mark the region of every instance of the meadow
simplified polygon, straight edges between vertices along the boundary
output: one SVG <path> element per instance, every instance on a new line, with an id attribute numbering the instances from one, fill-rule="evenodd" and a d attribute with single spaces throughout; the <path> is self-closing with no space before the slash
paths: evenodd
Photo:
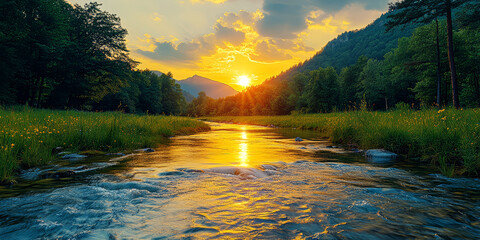
<path id="1" fill-rule="evenodd" d="M 438 171 L 447 176 L 480 176 L 480 109 L 472 109 L 462 110 L 448 109 L 436 110 L 432 109 L 419 111 L 404 109 L 386 112 L 377 112 L 361 111 L 320 114 L 306 114 L 282 116 L 251 116 L 239 117 L 221 116 L 205 118 L 212 121 L 238 123 L 304 129 L 309 129 L 321 132 L 323 136 L 328 137 L 331 142 L 353 148 L 371 149 L 376 148 L 382 148 L 402 155 L 421 164 L 432 164 Z"/>
<path id="2" fill-rule="evenodd" d="M 96 113 L 92 112 L 46 110 L 42 110 L 20 107 L 0 109 L 0 182 L 12 179 L 17 169 L 29 168 L 48 164 L 57 157 L 55 153 L 56 148 L 66 151 L 77 152 L 82 151 L 99 152 L 114 152 L 147 147 L 154 147 L 168 139 L 168 137 L 180 134 L 189 134 L 209 130 L 208 125 L 190 118 L 167 116 L 143 116 L 113 112 Z"/>

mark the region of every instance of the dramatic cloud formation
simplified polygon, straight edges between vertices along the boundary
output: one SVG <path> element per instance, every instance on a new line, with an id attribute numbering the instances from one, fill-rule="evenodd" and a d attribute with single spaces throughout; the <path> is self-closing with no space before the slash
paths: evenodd
<path id="1" fill-rule="evenodd" d="M 334 14 L 338 11 L 352 4 L 357 4 L 357 6 L 362 6 L 367 10 L 385 10 L 387 1 L 383 0 L 337 0 L 333 1 L 319 0 L 306 0 L 302 1 L 280 0 L 264 0 L 263 10 L 265 13 L 265 17 L 259 22 L 258 27 L 259 31 L 262 35 L 277 38 L 295 38 L 297 34 L 307 29 L 308 25 L 306 20 L 310 17 L 313 12 L 321 12 L 322 14 L 316 17 L 326 18 Z"/>
<path id="2" fill-rule="evenodd" d="M 134 58 L 141 62 L 140 67 L 166 72 L 171 71 L 178 80 L 197 74 L 233 85 L 239 75 L 248 75 L 255 79 L 254 84 L 258 84 L 267 78 L 273 76 L 294 65 L 311 57 L 329 41 L 345 31 L 362 28 L 386 11 L 388 0 L 338 0 L 334 1 L 320 0 L 171 0 L 143 0 L 132 7 L 130 0 L 100 0 L 106 10 L 119 15 L 125 28 L 129 29 L 128 44 Z M 72 2 L 82 4 L 89 0 L 72 0 Z"/>

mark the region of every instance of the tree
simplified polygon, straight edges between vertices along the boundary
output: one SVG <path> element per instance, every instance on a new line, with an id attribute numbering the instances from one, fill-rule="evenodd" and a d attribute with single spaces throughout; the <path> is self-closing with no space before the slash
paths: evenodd
<path id="1" fill-rule="evenodd" d="M 370 59 L 366 64 L 363 70 L 360 74 L 359 79 L 359 84 L 360 90 L 357 96 L 359 99 L 363 98 L 369 105 L 375 109 L 383 109 L 388 110 L 390 97 L 390 90 L 389 82 L 385 79 L 383 67 L 383 62 L 374 59 Z"/>
<path id="2" fill-rule="evenodd" d="M 452 21 L 452 9 L 464 4 L 468 0 L 403 0 L 398 2 L 390 3 L 389 9 L 390 15 L 388 16 L 389 20 L 386 24 L 387 32 L 396 26 L 414 22 L 430 22 L 440 16 L 446 16 L 447 20 L 447 40 L 449 64 L 451 75 L 453 105 L 458 109 L 459 108 L 458 87 L 454 55 Z"/>
<path id="3" fill-rule="evenodd" d="M 307 85 L 306 90 L 302 96 L 306 101 L 309 111 L 314 112 L 327 112 L 331 111 L 334 107 L 338 105 L 339 90 L 338 77 L 337 73 L 333 67 L 329 67 L 325 69 L 321 68 L 317 70 L 311 71 L 309 74 L 309 81 Z"/>
<path id="4" fill-rule="evenodd" d="M 340 99 L 341 97 L 341 106 L 349 110 L 354 109 L 358 106 L 360 100 L 357 96 L 358 87 L 359 83 L 359 76 L 366 64 L 369 59 L 365 56 L 360 56 L 355 64 L 349 67 L 344 68 L 341 73 L 339 79 L 341 90 Z"/>
<path id="5" fill-rule="evenodd" d="M 69 10 L 69 22 L 70 28 L 68 32 L 70 42 L 61 56 L 62 60 L 61 73 L 62 78 L 58 80 L 58 85 L 52 93 L 50 100 L 51 105 L 58 107 L 64 106 L 76 108 L 82 108 L 90 103 L 99 102 L 102 98 L 110 93 L 119 91 L 121 87 L 136 64 L 129 56 L 125 38 L 127 34 L 126 29 L 122 28 L 120 24 L 120 19 L 115 15 L 101 10 L 98 3 L 90 3 L 83 6 L 76 5 Z"/>

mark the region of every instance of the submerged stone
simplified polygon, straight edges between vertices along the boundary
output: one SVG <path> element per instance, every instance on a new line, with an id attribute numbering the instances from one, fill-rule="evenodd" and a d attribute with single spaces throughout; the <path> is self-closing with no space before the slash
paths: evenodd
<path id="1" fill-rule="evenodd" d="M 134 151 L 136 152 L 155 152 L 155 150 L 151 148 L 145 148 L 143 149 L 138 149 Z"/>
<path id="2" fill-rule="evenodd" d="M 118 153 L 108 153 L 104 155 L 111 156 L 125 156 L 126 154 L 120 152 Z"/>
<path id="3" fill-rule="evenodd" d="M 299 142 L 303 141 L 303 139 L 299 137 L 297 137 L 296 136 L 295 141 Z"/>
<path id="4" fill-rule="evenodd" d="M 382 149 L 370 149 L 372 150 L 367 150 L 365 153 L 366 158 L 371 162 L 374 163 L 388 163 L 396 159 L 398 155 L 392 152 Z"/>
<path id="5" fill-rule="evenodd" d="M 48 172 L 44 174 L 43 174 L 39 177 L 43 179 L 48 178 L 65 178 L 70 177 L 76 174 L 74 171 L 68 170 L 66 171 Z"/>
<path id="6" fill-rule="evenodd" d="M 58 154 L 65 148 L 61 147 L 56 147 L 52 149 L 52 154 Z"/>
<path id="7" fill-rule="evenodd" d="M 64 155 L 62 158 L 62 159 L 73 160 L 80 160 L 87 157 L 86 155 L 76 154 L 66 154 L 68 155 Z"/>

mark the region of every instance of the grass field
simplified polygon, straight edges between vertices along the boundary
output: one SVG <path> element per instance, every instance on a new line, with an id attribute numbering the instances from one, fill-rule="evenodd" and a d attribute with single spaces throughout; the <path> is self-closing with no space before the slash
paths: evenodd
<path id="1" fill-rule="evenodd" d="M 16 108 L 14 109 L 0 109 L 0 182 L 12 178 L 16 170 L 20 168 L 26 168 L 47 164 L 57 157 L 51 151 L 58 147 L 62 147 L 64 151 L 75 151 L 94 150 L 110 152 L 146 147 L 154 147 L 164 141 L 167 137 L 179 134 L 188 134 L 210 129 L 206 124 L 189 118 L 165 116 L 141 116 L 111 112 L 101 113 L 70 111 L 37 110 L 26 108 Z"/>
<path id="2" fill-rule="evenodd" d="M 362 111 L 338 113 L 279 116 L 215 117 L 208 117 L 207 120 L 225 122 L 262 125 L 273 125 L 279 127 L 292 127 L 304 129 L 312 129 L 320 132 L 334 143 L 347 144 L 352 144 L 364 149 L 383 148 L 404 155 L 409 158 L 416 160 L 421 164 L 431 164 L 446 176 L 462 175 L 475 176 L 480 176 L 480 109 L 457 110 L 451 109 L 445 110 L 423 110 L 419 111 L 407 110 L 401 110 L 386 112 L 368 112 Z"/>

